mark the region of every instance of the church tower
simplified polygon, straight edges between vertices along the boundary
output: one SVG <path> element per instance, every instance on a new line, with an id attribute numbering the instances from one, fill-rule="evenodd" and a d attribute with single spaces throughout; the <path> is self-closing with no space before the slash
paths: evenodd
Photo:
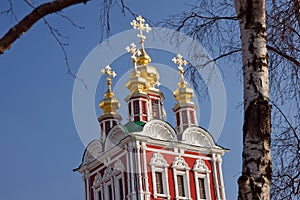
<path id="1" fill-rule="evenodd" d="M 198 126 L 196 117 L 197 107 L 193 101 L 194 91 L 188 85 L 184 78 L 184 66 L 188 64 L 179 53 L 172 61 L 177 64 L 180 77 L 177 88 L 174 92 L 174 97 L 177 102 L 173 109 L 176 120 L 176 127 L 174 128 L 164 120 L 164 115 L 163 101 L 165 97 L 159 89 L 159 74 L 156 68 L 151 65 L 151 58 L 147 53 L 145 47 L 145 34 L 152 30 L 141 16 L 131 22 L 131 26 L 138 30 L 139 48 L 133 42 L 126 49 L 131 55 L 133 67 L 127 82 L 128 95 L 125 99 L 128 109 L 128 116 L 127 123 L 121 124 L 121 117 L 117 112 L 120 106 L 119 100 L 115 98 L 111 88 L 112 79 L 117 74 L 108 66 L 101 72 L 107 76 L 107 91 L 99 105 L 103 112 L 98 119 L 101 129 L 99 138 L 95 138 L 87 147 L 84 153 L 82 162 L 78 168 L 74 169 L 82 174 L 85 192 L 84 200 L 152 200 L 156 199 L 165 200 L 226 200 L 222 172 L 222 157 L 227 150 L 217 145 L 211 135 L 204 129 Z"/>

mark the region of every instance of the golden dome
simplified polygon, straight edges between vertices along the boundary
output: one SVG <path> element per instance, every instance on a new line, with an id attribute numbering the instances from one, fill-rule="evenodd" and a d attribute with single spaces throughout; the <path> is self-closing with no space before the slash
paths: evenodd
<path id="1" fill-rule="evenodd" d="M 176 100 L 180 103 L 192 103 L 191 100 L 194 96 L 194 92 L 192 88 L 189 88 L 187 83 L 184 79 L 184 75 L 183 77 L 184 71 L 183 66 L 188 64 L 189 63 L 185 60 L 183 60 L 181 55 L 179 54 L 178 53 L 177 58 L 175 57 L 171 60 L 176 64 L 178 64 L 178 67 L 180 76 L 180 80 L 178 84 L 178 88 L 173 92 L 173 94 Z"/>
<path id="2" fill-rule="evenodd" d="M 150 56 L 148 55 L 144 48 L 142 48 L 139 50 L 139 54 L 137 58 L 137 63 L 141 66 L 150 64 L 151 60 Z"/>
<path id="3" fill-rule="evenodd" d="M 104 95 L 105 98 L 99 103 L 99 107 L 103 110 L 103 114 L 114 114 L 118 113 L 116 111 L 120 108 L 120 104 L 117 98 L 114 98 L 114 95 L 111 89 L 112 82 L 111 77 L 115 77 L 116 75 L 116 73 L 115 72 L 111 70 L 110 66 L 109 65 L 105 67 L 107 68 L 101 70 L 101 72 L 107 76 L 106 81 L 107 79 L 107 84 L 108 88 L 105 94 Z"/>
<path id="4" fill-rule="evenodd" d="M 146 93 L 150 90 L 157 90 L 154 85 L 158 84 L 159 77 L 159 73 L 155 67 L 149 65 L 151 62 L 151 58 L 145 50 L 144 45 L 146 37 L 143 33 L 144 30 L 147 34 L 151 29 L 148 24 L 144 23 L 146 21 L 139 15 L 136 19 L 131 22 L 131 26 L 135 29 L 139 29 L 139 34 L 136 34 L 140 40 L 141 47 L 138 51 L 135 44 L 133 43 L 126 47 L 126 50 L 131 53 L 131 56 L 134 67 L 134 70 L 131 72 L 129 81 L 127 82 L 126 86 L 131 92 Z"/>
<path id="5" fill-rule="evenodd" d="M 126 88 L 131 92 L 134 93 L 132 92 L 144 93 L 144 91 L 146 87 L 146 82 L 145 78 L 144 78 L 140 76 L 140 72 L 137 70 L 133 70 L 130 74 L 130 78 L 126 84 Z"/>

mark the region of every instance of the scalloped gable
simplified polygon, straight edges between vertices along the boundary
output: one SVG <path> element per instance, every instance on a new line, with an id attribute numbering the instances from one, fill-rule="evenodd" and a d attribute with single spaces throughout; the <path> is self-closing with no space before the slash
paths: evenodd
<path id="1" fill-rule="evenodd" d="M 119 125 L 116 125 L 111 129 L 106 138 L 104 147 L 105 151 L 107 151 L 109 150 L 120 143 L 121 140 L 127 135 L 123 126 Z"/>
<path id="2" fill-rule="evenodd" d="M 83 157 L 82 164 L 88 164 L 95 160 L 97 158 L 101 155 L 103 151 L 101 142 L 98 140 L 92 140 L 88 145 L 84 153 Z"/>
<path id="3" fill-rule="evenodd" d="M 142 132 L 140 134 L 144 135 L 145 136 L 150 137 L 154 139 L 164 140 L 171 141 L 178 141 L 177 139 L 177 135 L 174 129 L 174 128 L 164 121 L 160 120 L 154 119 L 145 124 L 145 125 Z"/>
<path id="4" fill-rule="evenodd" d="M 182 134 L 182 141 L 180 142 L 184 143 L 198 146 L 205 147 L 216 147 L 214 140 L 210 134 L 205 130 L 199 127 L 188 127 Z"/>

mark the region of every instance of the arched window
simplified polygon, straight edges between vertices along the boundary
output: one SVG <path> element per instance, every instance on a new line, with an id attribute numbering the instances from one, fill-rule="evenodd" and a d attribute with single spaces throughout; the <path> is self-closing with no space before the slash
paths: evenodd
<path id="1" fill-rule="evenodd" d="M 190 117 L 190 123 L 193 125 L 197 124 L 195 122 L 195 115 L 193 110 L 191 110 L 189 111 Z"/>
<path id="2" fill-rule="evenodd" d="M 93 187 L 92 185 L 94 192 L 94 200 L 103 200 L 103 186 L 102 177 L 100 173 L 98 172 L 95 177 L 93 183 Z"/>
<path id="3" fill-rule="evenodd" d="M 209 179 L 209 175 L 210 171 L 203 160 L 200 158 L 198 158 L 195 163 L 193 168 L 194 174 L 195 183 L 197 199 L 200 200 L 210 200 L 211 198 L 210 193 L 210 189 L 209 184 L 210 186 Z"/>
<path id="4" fill-rule="evenodd" d="M 181 156 L 179 156 L 175 158 L 172 164 L 173 171 L 173 175 L 175 188 L 175 199 L 186 199 L 191 200 L 190 192 L 189 177 L 189 169 L 188 165 L 185 161 Z"/>
<path id="5" fill-rule="evenodd" d="M 164 158 L 162 154 L 158 153 L 154 153 L 150 161 L 152 177 L 152 181 L 153 191 L 154 198 L 158 198 L 162 197 L 165 198 L 170 199 L 168 184 L 168 164 L 166 160 Z"/>
<path id="6" fill-rule="evenodd" d="M 124 175 L 124 171 L 125 169 L 123 164 L 121 160 L 117 160 L 115 163 L 113 171 L 114 177 L 115 195 L 115 199 L 117 200 L 121 200 L 125 199 L 125 192 Z"/>
<path id="7" fill-rule="evenodd" d="M 151 102 L 152 108 L 152 114 L 153 118 L 154 118 L 158 119 L 159 117 L 159 109 L 158 100 L 152 100 L 154 99 L 151 100 L 152 104 Z"/>

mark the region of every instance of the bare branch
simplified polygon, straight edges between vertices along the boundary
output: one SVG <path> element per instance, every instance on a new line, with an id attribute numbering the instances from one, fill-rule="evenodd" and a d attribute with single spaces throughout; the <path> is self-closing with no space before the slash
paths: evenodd
<path id="1" fill-rule="evenodd" d="M 293 57 L 288 55 L 281 51 L 277 48 L 275 48 L 269 45 L 267 45 L 267 49 L 274 52 L 275 53 L 279 55 L 293 63 L 299 67 L 300 67 L 300 62 Z"/>
<path id="2" fill-rule="evenodd" d="M 13 43 L 15 41 L 23 34 L 31 28 L 34 24 L 45 16 L 56 12 L 73 5 L 81 3 L 85 3 L 89 0 L 58 0 L 46 3 L 45 3 L 41 5 L 34 9 L 31 13 L 26 16 L 19 22 L 6 33 L 0 40 L 0 54 L 3 54 Z"/>

